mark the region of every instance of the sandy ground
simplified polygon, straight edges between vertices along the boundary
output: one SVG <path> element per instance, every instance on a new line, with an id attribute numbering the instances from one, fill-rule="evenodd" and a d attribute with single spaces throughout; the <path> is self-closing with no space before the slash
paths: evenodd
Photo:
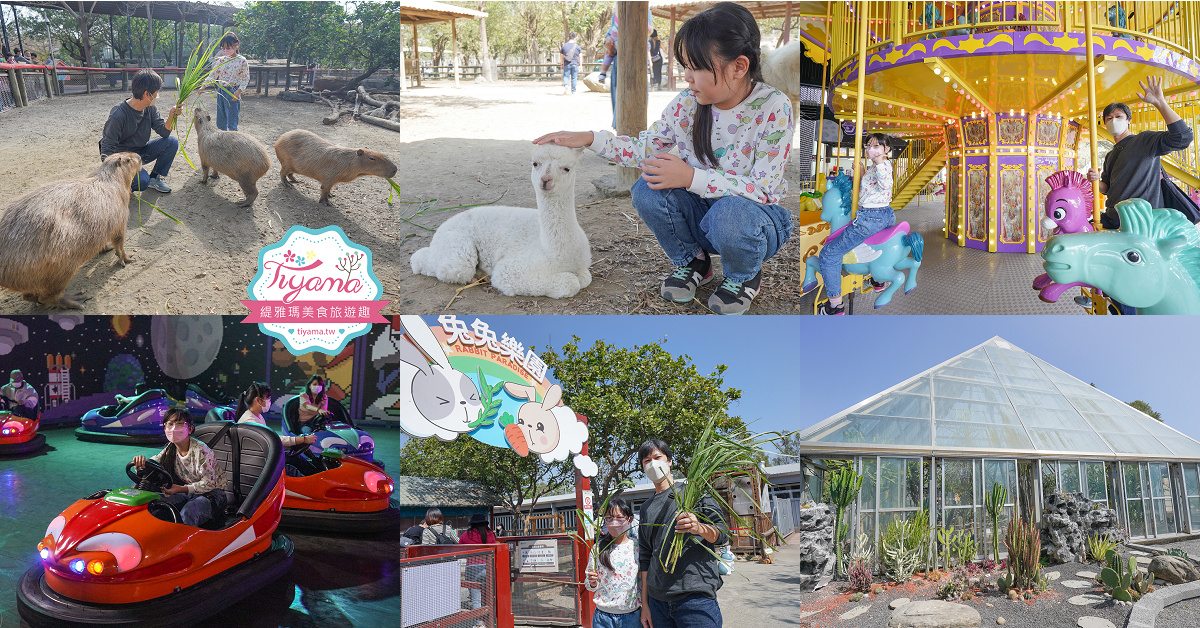
<path id="1" fill-rule="evenodd" d="M 335 188 L 334 208 L 319 206 L 319 184 L 306 178 L 294 191 L 281 186 L 272 144 L 283 132 L 298 128 L 309 129 L 338 144 L 376 149 L 391 157 L 402 168 L 403 143 L 397 133 L 357 122 L 343 122 L 328 128 L 319 122 L 329 109 L 321 105 L 288 102 L 249 95 L 242 106 L 240 129 L 259 138 L 268 148 L 273 167 L 259 182 L 260 195 L 251 209 L 235 206 L 243 198 L 238 185 L 226 176 L 206 187 L 199 185 L 199 173 L 178 155 L 167 180 L 174 192 L 164 195 L 149 190 L 145 199 L 180 219 L 182 227 L 144 204 L 141 209 L 144 232 L 138 230 L 138 202 L 132 199 L 126 247 L 135 260 L 123 269 L 111 253 L 101 254 L 83 266 L 68 288 L 68 293 L 83 291 L 91 295 L 83 313 L 158 314 L 247 313 L 238 300 L 246 298 L 246 288 L 256 272 L 259 249 L 280 239 L 293 224 L 316 229 L 336 223 L 351 239 L 373 250 L 376 274 L 385 285 L 385 298 L 396 298 L 397 269 L 407 267 L 407 254 L 397 251 L 394 212 L 386 202 L 390 188 L 382 178 L 368 177 Z M 98 167 L 98 141 L 109 110 L 123 98 L 116 94 L 96 94 L 37 101 L 31 107 L 3 112 L 0 121 L 0 204 L 55 180 L 86 177 Z M 28 303 L 12 292 L 0 290 L 0 311 L 11 314 L 52 312 Z M 195 134 L 186 145 L 194 163 L 199 163 Z M 165 91 L 162 100 L 171 102 L 174 96 Z M 211 98 L 205 106 L 215 114 Z"/>

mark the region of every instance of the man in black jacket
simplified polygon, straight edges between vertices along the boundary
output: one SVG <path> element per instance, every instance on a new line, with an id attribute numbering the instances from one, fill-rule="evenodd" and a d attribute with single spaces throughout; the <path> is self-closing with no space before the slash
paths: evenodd
<path id="1" fill-rule="evenodd" d="M 720 507 L 710 495 L 704 495 L 694 512 L 677 512 L 675 497 L 676 486 L 671 473 L 672 452 L 668 444 L 658 439 L 650 439 L 639 448 L 638 458 L 647 476 L 655 485 L 656 494 L 641 505 L 638 535 L 639 563 L 642 597 L 642 628 L 721 628 L 723 619 L 715 596 L 722 584 L 716 548 L 729 542 L 727 526 Z M 663 565 L 669 552 L 673 531 L 685 535 L 684 547 L 672 573 L 667 573 Z"/>
<path id="2" fill-rule="evenodd" d="M 132 152 L 138 154 L 145 164 L 155 163 L 149 175 L 141 170 L 133 181 L 132 190 L 139 191 L 150 188 L 162 193 L 168 193 L 172 190 L 164 181 L 179 149 L 179 141 L 170 134 L 182 109 L 174 107 L 170 109 L 168 119 L 164 121 L 154 105 L 162 85 L 162 79 L 153 70 L 143 69 L 136 73 L 132 80 L 132 96 L 113 108 L 104 127 L 100 147 L 102 161 L 110 155 L 122 152 Z M 150 140 L 152 130 L 161 137 Z"/>

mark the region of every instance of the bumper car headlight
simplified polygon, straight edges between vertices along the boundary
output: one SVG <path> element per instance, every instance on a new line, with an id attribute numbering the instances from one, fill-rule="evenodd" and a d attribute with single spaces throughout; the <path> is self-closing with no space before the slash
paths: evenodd
<path id="1" fill-rule="evenodd" d="M 78 558 L 73 560 L 69 562 L 69 567 L 71 571 L 77 574 L 82 574 L 85 569 L 86 561 L 80 558 Z"/>

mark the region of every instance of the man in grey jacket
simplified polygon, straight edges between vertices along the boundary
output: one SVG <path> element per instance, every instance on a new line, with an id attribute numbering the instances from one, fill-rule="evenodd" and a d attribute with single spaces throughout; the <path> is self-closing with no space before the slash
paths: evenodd
<path id="1" fill-rule="evenodd" d="M 170 108 L 168 118 L 165 122 L 154 105 L 162 85 L 162 79 L 153 70 L 143 69 L 136 73 L 131 82 L 132 96 L 113 108 L 104 127 L 100 147 L 102 161 L 110 155 L 123 152 L 132 152 L 141 156 L 144 164 L 154 163 L 154 167 L 148 175 L 144 170 L 139 172 L 131 184 L 134 191 L 142 191 L 148 187 L 162 193 L 169 193 L 172 189 L 164 182 L 179 148 L 179 141 L 171 135 L 177 116 L 183 111 L 176 107 Z M 150 140 L 152 130 L 161 137 Z"/>
<path id="2" fill-rule="evenodd" d="M 722 618 L 716 595 L 722 584 L 716 548 L 729 543 L 728 531 L 721 508 L 711 496 L 704 495 L 694 512 L 676 512 L 675 482 L 671 474 L 672 452 L 666 442 L 652 438 L 641 445 L 637 456 L 647 476 L 655 486 L 655 494 L 641 505 L 638 535 L 638 555 L 642 600 L 641 623 L 644 628 L 721 628 Z M 668 574 L 663 564 L 669 552 L 673 532 L 685 535 L 683 550 L 672 572 Z"/>
<path id="3" fill-rule="evenodd" d="M 1138 82 L 1143 92 L 1138 94 L 1140 100 L 1157 108 L 1167 127 L 1167 131 L 1144 131 L 1133 135 L 1130 128 L 1131 112 L 1128 106 L 1119 102 L 1109 104 L 1103 111 L 1103 123 L 1114 139 L 1113 149 L 1106 155 L 1102 170 L 1098 171 L 1093 167 L 1088 169 L 1088 180 L 1099 181 L 1100 192 L 1106 195 L 1106 209 L 1100 220 L 1105 229 L 1117 229 L 1121 225 L 1115 204 L 1133 198 L 1145 199 L 1153 208 L 1161 207 L 1163 202 L 1160 185 L 1162 168 L 1160 157 L 1186 148 L 1193 142 L 1193 132 L 1177 113 L 1173 111 L 1164 96 L 1161 77 L 1152 76 L 1144 83 Z"/>

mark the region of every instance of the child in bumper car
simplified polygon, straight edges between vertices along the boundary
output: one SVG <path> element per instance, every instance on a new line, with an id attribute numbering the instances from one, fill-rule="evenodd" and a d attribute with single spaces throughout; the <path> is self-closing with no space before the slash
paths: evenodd
<path id="1" fill-rule="evenodd" d="M 191 437 L 195 425 L 190 416 L 184 409 L 172 408 L 165 415 L 163 425 L 169 443 L 160 453 L 150 457 L 172 474 L 172 484 L 163 488 L 163 501 L 172 505 L 179 511 L 183 524 L 198 527 L 210 522 L 216 514 L 222 513 L 227 503 L 225 471 L 217 464 L 215 455 L 207 445 Z M 146 457 L 139 455 L 132 460 L 135 467 L 140 470 L 146 467 Z"/>

